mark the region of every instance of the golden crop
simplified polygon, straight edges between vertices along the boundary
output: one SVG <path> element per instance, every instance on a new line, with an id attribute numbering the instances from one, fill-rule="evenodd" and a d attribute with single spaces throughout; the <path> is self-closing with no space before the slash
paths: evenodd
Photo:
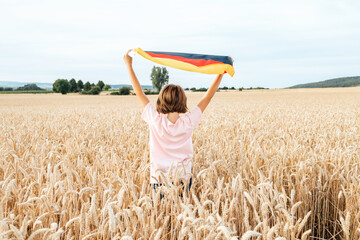
<path id="1" fill-rule="evenodd" d="M 0 239 L 238 239 L 360 239 L 360 88 L 346 88 L 342 89 L 284 90 L 218 92 L 203 115 L 202 122 L 193 132 L 194 156 L 192 163 L 192 173 L 193 181 L 190 193 L 185 193 L 183 199 L 179 195 L 180 188 L 175 186 L 162 187 L 166 197 L 160 201 L 159 191 L 155 194 L 150 188 L 149 138 L 147 125 L 141 118 L 141 108 L 135 96 L 25 95 L 0 95 Z M 188 92 L 188 104 L 191 110 L 203 94 Z M 156 96 L 150 96 L 151 101 L 155 103 Z"/>

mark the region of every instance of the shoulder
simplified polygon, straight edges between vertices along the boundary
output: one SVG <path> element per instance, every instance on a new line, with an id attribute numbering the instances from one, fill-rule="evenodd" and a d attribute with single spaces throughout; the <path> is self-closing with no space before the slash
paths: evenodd
<path id="1" fill-rule="evenodd" d="M 202 112 L 200 108 L 196 105 L 193 109 L 185 114 L 185 116 L 191 117 L 193 115 L 202 115 Z"/>
<path id="2" fill-rule="evenodd" d="M 193 128 L 201 122 L 202 112 L 200 108 L 196 105 L 193 109 L 185 114 L 184 117 Z"/>
<path id="3" fill-rule="evenodd" d="M 144 108 L 142 112 L 142 119 L 149 123 L 153 121 L 159 114 L 154 106 L 150 101 Z"/>

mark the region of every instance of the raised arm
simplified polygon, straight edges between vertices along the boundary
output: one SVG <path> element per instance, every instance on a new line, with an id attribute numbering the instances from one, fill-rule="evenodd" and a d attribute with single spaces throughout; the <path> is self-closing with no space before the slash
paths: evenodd
<path id="1" fill-rule="evenodd" d="M 211 100 L 218 88 L 223 76 L 223 74 L 219 74 L 209 88 L 205 94 L 197 105 L 201 110 L 203 112 Z"/>
<path id="2" fill-rule="evenodd" d="M 143 91 L 139 82 L 136 76 L 132 66 L 132 57 L 131 57 L 127 54 L 132 50 L 128 50 L 128 51 L 124 56 L 124 60 L 127 67 L 128 72 L 130 77 L 131 83 L 133 87 L 135 93 L 143 108 L 149 103 L 149 99 L 148 98 Z"/>

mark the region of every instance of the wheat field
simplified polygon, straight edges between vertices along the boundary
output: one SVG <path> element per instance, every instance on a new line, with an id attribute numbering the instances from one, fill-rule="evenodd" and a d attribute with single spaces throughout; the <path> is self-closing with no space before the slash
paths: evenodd
<path id="1" fill-rule="evenodd" d="M 178 184 L 161 187 L 165 196 L 160 202 L 160 191 L 154 192 L 150 187 L 149 136 L 147 124 L 141 120 L 141 107 L 135 96 L 32 95 L 0 95 L 0 239 L 244 239 L 280 240 L 291 239 L 360 239 L 360 88 L 338 89 L 280 90 L 218 92 L 202 116 L 202 121 L 193 133 L 194 155 L 192 162 L 192 189 L 180 198 Z M 189 109 L 193 108 L 204 93 L 187 92 Z M 154 104 L 157 96 L 148 96 Z"/>

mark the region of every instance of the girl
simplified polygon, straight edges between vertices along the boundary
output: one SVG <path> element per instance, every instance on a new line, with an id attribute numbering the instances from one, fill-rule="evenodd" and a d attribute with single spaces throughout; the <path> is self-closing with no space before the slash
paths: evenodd
<path id="1" fill-rule="evenodd" d="M 202 114 L 217 90 L 224 74 L 218 75 L 208 90 L 196 106 L 189 112 L 187 106 L 187 99 L 183 89 L 179 85 L 169 84 L 163 87 L 160 92 L 156 103 L 156 107 L 151 104 L 148 98 L 144 93 L 136 76 L 132 67 L 132 57 L 129 56 L 130 49 L 123 57 L 129 74 L 134 91 L 143 108 L 142 119 L 148 123 L 150 131 L 150 160 L 151 164 L 150 171 L 150 186 L 157 187 L 162 185 L 161 176 L 161 170 L 166 177 L 170 169 L 175 163 L 177 168 L 185 165 L 185 172 L 180 178 L 190 180 L 186 190 L 190 190 L 192 180 L 191 175 L 191 159 L 193 155 L 192 136 L 193 128 L 200 123 Z M 180 116 L 179 113 L 187 113 L 184 115 Z M 160 199 L 164 196 L 161 193 Z M 184 185 L 183 181 L 179 182 Z"/>

